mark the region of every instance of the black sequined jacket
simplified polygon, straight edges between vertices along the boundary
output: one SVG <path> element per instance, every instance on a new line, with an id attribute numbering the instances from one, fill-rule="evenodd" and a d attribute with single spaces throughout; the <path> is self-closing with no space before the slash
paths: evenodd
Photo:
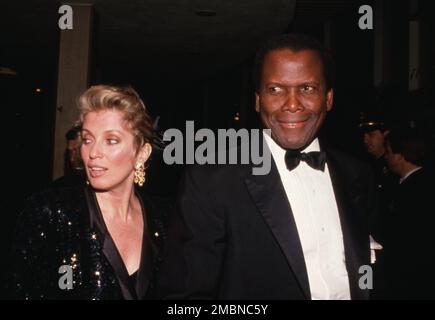
<path id="1" fill-rule="evenodd" d="M 140 195 L 145 217 L 144 245 L 149 248 L 146 256 L 142 250 L 141 267 L 137 277 L 138 288 L 133 288 L 129 280 L 128 273 L 121 277 L 114 267 L 120 266 L 120 257 L 110 240 L 95 223 L 95 213 L 99 208 L 93 191 L 88 187 L 77 187 L 45 190 L 30 197 L 19 217 L 13 245 L 8 291 L 11 298 L 20 299 L 153 299 L 153 279 L 160 262 L 160 254 L 166 237 L 165 226 L 171 207 L 164 199 Z M 69 280 L 72 274 L 72 289 Z"/>

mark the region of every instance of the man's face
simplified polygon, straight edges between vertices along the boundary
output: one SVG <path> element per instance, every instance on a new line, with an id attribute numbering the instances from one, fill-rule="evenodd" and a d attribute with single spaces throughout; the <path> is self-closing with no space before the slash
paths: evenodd
<path id="1" fill-rule="evenodd" d="M 364 133 L 364 144 L 366 148 L 368 153 L 369 153 L 375 157 L 378 158 L 383 155 L 385 151 L 384 142 L 384 132 L 383 134 L 379 129 L 375 130 Z"/>
<path id="2" fill-rule="evenodd" d="M 81 164 L 82 164 L 78 148 L 79 148 L 79 138 L 74 139 L 76 140 L 68 140 L 67 143 L 68 157 L 72 168 L 77 169 L 81 168 Z"/>
<path id="3" fill-rule="evenodd" d="M 333 89 L 326 90 L 324 72 L 321 60 L 315 51 L 307 50 L 296 52 L 286 49 L 270 51 L 265 57 L 259 90 L 256 95 L 256 111 L 259 112 L 264 126 L 271 129 L 274 140 L 284 149 L 299 149 L 307 146 L 315 137 L 325 118 L 327 111 L 331 110 L 333 101 Z"/>

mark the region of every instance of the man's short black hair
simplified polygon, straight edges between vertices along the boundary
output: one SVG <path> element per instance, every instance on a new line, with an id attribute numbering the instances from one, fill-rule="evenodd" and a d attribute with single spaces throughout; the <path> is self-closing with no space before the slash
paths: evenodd
<path id="1" fill-rule="evenodd" d="M 335 80 L 334 63 L 330 54 L 317 39 L 307 35 L 295 33 L 288 33 L 290 34 L 279 35 L 271 38 L 262 45 L 257 52 L 254 63 L 253 77 L 254 81 L 255 89 L 258 93 L 262 76 L 264 62 L 266 55 L 272 51 L 284 49 L 288 49 L 295 52 L 299 52 L 305 50 L 311 50 L 317 52 L 323 65 L 326 88 L 328 90 L 333 88 Z"/>
<path id="2" fill-rule="evenodd" d="M 404 157 L 406 161 L 413 163 L 415 165 L 421 166 L 424 162 L 427 151 L 427 147 L 425 142 L 419 133 L 412 129 L 405 128 L 407 129 L 396 129 L 389 132 L 386 137 L 387 144 L 389 145 L 393 154 L 400 154 Z"/>
<path id="3" fill-rule="evenodd" d="M 362 112 L 361 114 L 360 121 L 359 125 L 358 125 L 362 133 L 366 133 L 378 130 L 383 133 L 386 131 L 388 131 L 388 127 L 384 119 L 384 116 L 379 112 Z"/>
<path id="4" fill-rule="evenodd" d="M 67 141 L 76 140 L 79 136 L 80 130 L 81 130 L 80 126 L 75 126 L 70 129 L 69 129 L 65 135 L 65 137 Z"/>

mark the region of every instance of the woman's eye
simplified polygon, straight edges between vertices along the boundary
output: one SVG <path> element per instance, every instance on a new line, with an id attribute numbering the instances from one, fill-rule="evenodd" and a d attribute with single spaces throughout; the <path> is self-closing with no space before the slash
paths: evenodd
<path id="1" fill-rule="evenodd" d="M 92 141 L 90 139 L 84 138 L 83 137 L 82 142 L 85 146 L 86 145 L 90 143 Z"/>
<path id="2" fill-rule="evenodd" d="M 108 139 L 107 142 L 109 145 L 113 145 L 118 143 L 119 142 L 118 139 Z"/>

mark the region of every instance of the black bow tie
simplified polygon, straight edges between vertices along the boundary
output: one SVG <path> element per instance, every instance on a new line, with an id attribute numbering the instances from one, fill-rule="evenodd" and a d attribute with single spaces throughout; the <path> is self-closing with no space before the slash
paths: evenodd
<path id="1" fill-rule="evenodd" d="M 287 150 L 285 156 L 285 160 L 287 168 L 290 171 L 297 167 L 301 161 L 305 161 L 308 165 L 314 169 L 324 171 L 325 167 L 326 160 L 326 156 L 325 152 L 319 151 L 315 151 L 306 153 L 298 151 L 291 150 Z"/>

